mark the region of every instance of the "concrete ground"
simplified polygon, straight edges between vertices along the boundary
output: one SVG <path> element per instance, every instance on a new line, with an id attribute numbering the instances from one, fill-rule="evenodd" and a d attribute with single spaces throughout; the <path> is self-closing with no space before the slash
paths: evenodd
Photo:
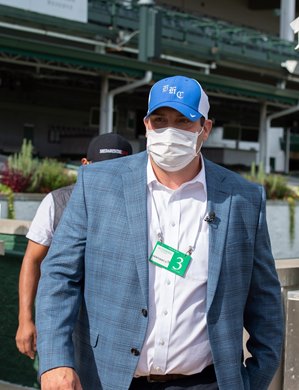
<path id="1" fill-rule="evenodd" d="M 0 382 L 0 390 L 37 390 L 32 388 L 31 388 L 13 384 L 7 382 L 1 381 Z"/>

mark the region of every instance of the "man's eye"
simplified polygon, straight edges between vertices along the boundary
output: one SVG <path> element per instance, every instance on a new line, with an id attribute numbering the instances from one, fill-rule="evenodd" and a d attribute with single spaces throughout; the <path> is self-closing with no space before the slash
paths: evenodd
<path id="1" fill-rule="evenodd" d="M 185 118 L 181 118 L 183 119 L 178 120 L 178 123 L 181 125 L 187 126 L 191 123 L 193 122 L 191 122 L 187 119 Z"/>
<path id="2" fill-rule="evenodd" d="M 156 123 L 161 123 L 165 121 L 162 117 L 156 117 L 158 118 L 154 118 L 153 122 Z"/>

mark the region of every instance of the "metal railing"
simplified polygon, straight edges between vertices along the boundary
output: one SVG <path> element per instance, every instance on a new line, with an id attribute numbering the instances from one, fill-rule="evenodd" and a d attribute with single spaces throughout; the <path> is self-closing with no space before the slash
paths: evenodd
<path id="1" fill-rule="evenodd" d="M 162 20 L 162 29 L 161 34 L 163 50 L 178 56 L 188 52 L 188 58 L 195 58 L 204 55 L 207 59 L 224 55 L 232 55 L 235 60 L 247 63 L 254 62 L 256 64 L 257 59 L 271 68 L 281 66 L 281 62 L 287 59 L 298 59 L 298 55 L 294 50 L 293 42 L 289 42 L 280 38 L 252 28 L 234 25 L 234 24 L 209 17 L 198 15 L 193 15 L 162 6 L 150 6 L 157 12 L 161 14 Z M 88 21 L 106 29 L 106 33 L 101 29 L 100 34 L 102 38 L 112 39 L 113 34 L 116 43 L 137 47 L 139 23 L 139 8 L 137 2 L 131 2 L 131 7 L 126 7 L 121 1 L 91 0 L 89 6 Z"/>

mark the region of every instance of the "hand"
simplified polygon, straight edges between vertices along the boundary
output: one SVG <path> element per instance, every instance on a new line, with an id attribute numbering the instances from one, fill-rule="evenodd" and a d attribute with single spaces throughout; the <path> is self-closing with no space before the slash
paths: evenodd
<path id="1" fill-rule="evenodd" d="M 36 329 L 34 324 L 32 320 L 27 320 L 29 321 L 24 321 L 19 323 L 19 326 L 16 335 L 16 344 L 19 351 L 32 359 L 34 359 L 35 354 L 36 350 Z"/>
<path id="2" fill-rule="evenodd" d="M 58 367 L 45 372 L 41 376 L 41 389 L 44 390 L 83 390 L 79 378 L 73 368 L 67 367 Z"/>

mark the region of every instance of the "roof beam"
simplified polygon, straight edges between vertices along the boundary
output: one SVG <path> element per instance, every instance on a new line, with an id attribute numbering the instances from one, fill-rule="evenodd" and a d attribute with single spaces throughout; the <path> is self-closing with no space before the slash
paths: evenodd
<path id="1" fill-rule="evenodd" d="M 135 78 L 142 78 L 145 71 L 149 70 L 153 72 L 153 79 L 157 80 L 163 77 L 177 74 L 181 74 L 198 79 L 208 90 L 252 97 L 258 99 L 274 101 L 292 105 L 298 103 L 298 91 L 285 89 L 280 89 L 274 86 L 224 76 L 203 74 L 202 72 L 182 66 L 178 67 L 167 64 L 160 64 L 148 62 L 141 62 L 135 59 L 119 55 L 107 54 L 103 54 L 80 49 L 76 49 L 60 45 L 55 45 L 44 42 L 32 41 L 4 36 L 0 36 L 0 51 L 2 54 L 2 60 L 9 61 L 9 56 L 14 56 L 14 61 L 18 58 L 23 61 L 39 60 L 38 64 L 31 65 L 40 67 L 50 63 L 61 68 L 62 72 L 65 65 L 72 66 L 76 69 L 80 67 L 99 75 L 103 72 L 114 73 L 114 74 L 125 73 Z"/>

